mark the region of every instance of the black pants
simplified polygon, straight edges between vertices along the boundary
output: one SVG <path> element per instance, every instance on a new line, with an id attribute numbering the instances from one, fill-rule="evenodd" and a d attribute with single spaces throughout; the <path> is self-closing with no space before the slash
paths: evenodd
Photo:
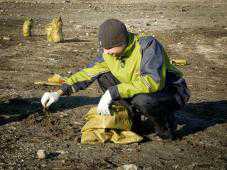
<path id="1" fill-rule="evenodd" d="M 136 130 L 135 128 L 139 128 L 138 125 L 140 123 L 140 119 L 141 115 L 142 114 L 151 119 L 154 125 L 156 133 L 161 137 L 163 138 L 167 138 L 171 137 L 172 139 L 172 136 L 176 128 L 176 123 L 174 113 L 179 107 L 174 97 L 174 96 L 177 91 L 175 87 L 169 86 L 158 92 L 149 94 L 138 94 L 131 98 L 118 100 L 113 102 L 116 103 L 126 106 L 129 111 L 131 119 L 133 120 L 134 127 L 135 132 Z M 116 85 L 120 83 L 109 71 L 108 73 L 102 74 L 98 79 L 98 81 L 99 85 L 103 92 L 104 92 L 110 87 Z M 166 132 L 170 132 L 172 134 L 170 134 Z"/>

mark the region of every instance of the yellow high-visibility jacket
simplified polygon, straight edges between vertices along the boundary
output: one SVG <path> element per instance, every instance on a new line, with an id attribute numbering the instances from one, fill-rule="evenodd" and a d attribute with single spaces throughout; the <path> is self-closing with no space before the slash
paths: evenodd
<path id="1" fill-rule="evenodd" d="M 182 73 L 173 65 L 171 64 L 167 55 L 162 45 L 152 36 L 142 37 L 133 33 L 129 33 L 129 42 L 121 57 L 116 57 L 109 54 L 104 54 L 101 52 L 96 59 L 94 63 L 90 64 L 85 68 L 68 78 L 61 88 L 65 94 L 69 94 L 76 91 L 87 88 L 90 84 L 102 74 L 107 72 L 111 72 L 120 82 L 120 84 L 110 87 L 109 89 L 112 99 L 127 98 L 132 97 L 137 94 L 144 93 L 154 93 L 163 89 L 168 82 L 167 79 L 167 74 L 171 73 L 178 77 L 182 77 Z"/>

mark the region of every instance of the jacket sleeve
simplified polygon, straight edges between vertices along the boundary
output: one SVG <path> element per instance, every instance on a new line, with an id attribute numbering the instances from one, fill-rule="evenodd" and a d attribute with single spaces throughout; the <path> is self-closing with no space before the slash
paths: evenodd
<path id="1" fill-rule="evenodd" d="M 121 83 L 117 85 L 112 87 L 109 89 L 112 97 L 114 99 L 124 98 L 128 98 L 141 93 L 152 93 L 156 92 L 160 90 L 164 87 L 166 75 L 166 66 L 165 61 L 164 50 L 162 46 L 157 40 L 152 37 L 145 37 L 140 39 L 140 41 L 142 57 L 140 69 L 140 76 L 135 80 L 128 83 Z"/>
<path id="2" fill-rule="evenodd" d="M 61 90 L 65 93 L 63 94 L 69 95 L 73 92 L 76 92 L 80 90 L 86 89 L 90 84 L 96 80 L 98 76 L 104 73 L 109 71 L 109 70 L 103 58 L 101 52 L 100 54 L 93 63 L 88 64 L 87 67 L 77 72 L 68 78 L 67 78 L 65 82 L 61 87 Z"/>

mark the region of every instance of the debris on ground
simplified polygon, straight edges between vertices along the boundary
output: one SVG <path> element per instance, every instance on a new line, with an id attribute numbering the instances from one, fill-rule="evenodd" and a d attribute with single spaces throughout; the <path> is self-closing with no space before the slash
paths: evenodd
<path id="1" fill-rule="evenodd" d="M 129 165 L 124 165 L 117 168 L 117 170 L 137 170 L 138 169 L 136 165 L 132 164 L 127 164 Z"/>
<path id="2" fill-rule="evenodd" d="M 6 41 L 11 41 L 11 38 L 8 36 L 3 36 L 3 38 L 2 39 Z"/>
<path id="3" fill-rule="evenodd" d="M 188 60 L 182 59 L 172 59 L 171 62 L 171 64 L 173 64 L 177 66 L 184 66 L 190 64 L 186 61 Z"/>
<path id="4" fill-rule="evenodd" d="M 46 151 L 44 150 L 38 150 L 37 153 L 37 158 L 40 159 L 45 159 L 46 157 Z"/>
<path id="5" fill-rule="evenodd" d="M 54 43 L 62 42 L 64 40 L 63 35 L 62 29 L 63 25 L 63 23 L 61 17 L 57 17 L 53 19 L 51 23 L 47 25 L 46 29 L 47 39 L 50 42 L 56 42 Z"/>
<path id="6" fill-rule="evenodd" d="M 23 26 L 23 33 L 24 37 L 28 37 L 31 36 L 31 30 L 33 26 L 33 19 L 28 17 L 28 18 L 25 19 Z"/>
<path id="7" fill-rule="evenodd" d="M 51 83 L 57 83 L 61 84 L 65 82 L 65 78 L 64 78 L 58 74 L 54 74 L 54 75 L 48 78 L 48 82 Z"/>
<path id="8" fill-rule="evenodd" d="M 61 76 L 58 74 L 54 74 L 53 76 L 49 77 L 47 81 L 35 81 L 34 84 L 37 85 L 45 85 L 54 86 L 58 86 L 62 85 L 65 81 L 65 78 Z"/>

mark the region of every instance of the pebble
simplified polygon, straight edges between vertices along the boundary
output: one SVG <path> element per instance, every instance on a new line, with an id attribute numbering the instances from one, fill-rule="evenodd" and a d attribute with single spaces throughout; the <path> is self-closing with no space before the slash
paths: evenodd
<path id="1" fill-rule="evenodd" d="M 38 150 L 37 153 L 37 158 L 40 159 L 45 159 L 46 157 L 46 151 L 44 150 Z"/>
<path id="2" fill-rule="evenodd" d="M 6 36 L 5 37 L 4 35 L 3 40 L 10 41 L 12 39 L 10 37 Z"/>
<path id="3" fill-rule="evenodd" d="M 117 168 L 117 170 L 137 170 L 137 166 L 133 164 L 127 164 L 129 165 L 124 165 Z"/>
<path id="4" fill-rule="evenodd" d="M 68 116 L 68 114 L 63 112 L 59 112 L 61 113 L 58 113 L 60 118 L 62 118 Z"/>
<path id="5" fill-rule="evenodd" d="M 75 27 L 74 25 L 75 29 L 79 29 L 83 27 L 82 25 L 76 25 Z"/>
<path id="6" fill-rule="evenodd" d="M 58 150 L 60 151 L 56 151 L 56 153 L 62 154 L 66 154 L 67 153 L 63 150 Z"/>
<path id="7" fill-rule="evenodd" d="M 146 26 L 151 26 L 151 24 L 150 23 L 146 23 Z"/>
<path id="8" fill-rule="evenodd" d="M 173 167 L 174 169 L 178 169 L 179 167 L 178 163 L 177 165 L 174 165 Z"/>
<path id="9" fill-rule="evenodd" d="M 154 23 L 156 25 L 158 25 L 158 22 L 155 18 Z"/>

